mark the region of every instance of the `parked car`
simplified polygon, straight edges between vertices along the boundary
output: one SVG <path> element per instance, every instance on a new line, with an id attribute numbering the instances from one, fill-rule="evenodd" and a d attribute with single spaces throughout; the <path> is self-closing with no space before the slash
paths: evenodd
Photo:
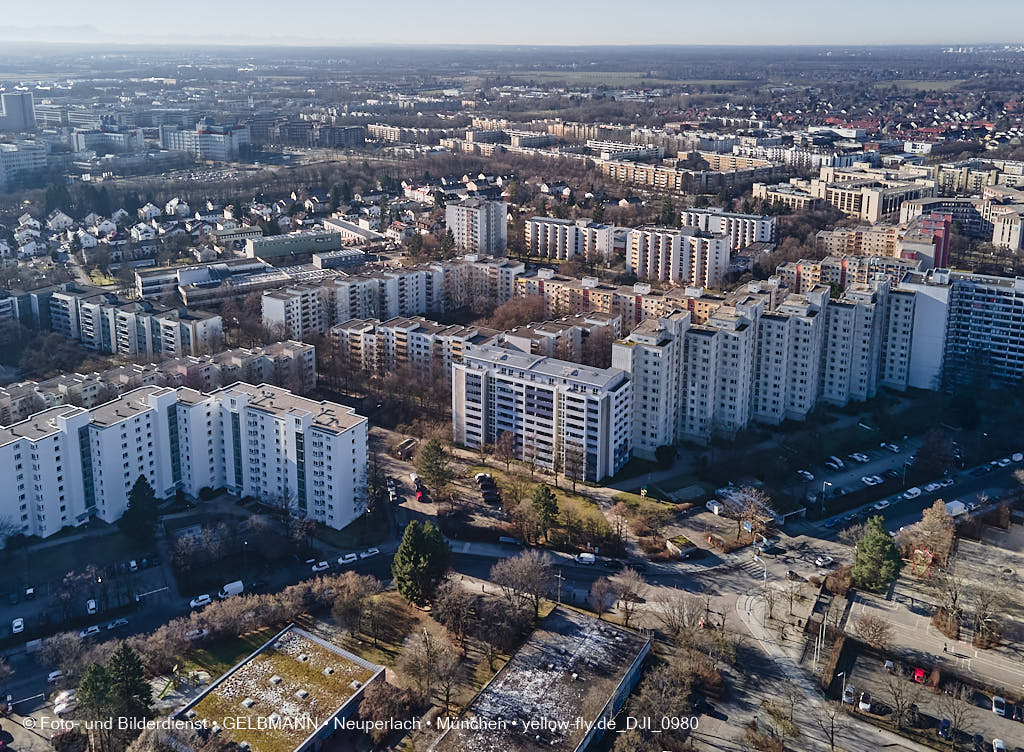
<path id="1" fill-rule="evenodd" d="M 1005 743 L 1002 739 L 998 738 L 993 738 L 992 744 L 993 752 L 1006 752 L 1007 748 Z"/>
<path id="2" fill-rule="evenodd" d="M 797 474 L 806 481 L 814 481 L 814 475 L 806 470 L 801 469 L 796 471 Z"/>
<path id="3" fill-rule="evenodd" d="M 716 500 L 711 500 L 706 503 L 705 507 L 715 515 L 720 515 L 723 510 L 721 503 Z"/>
<path id="4" fill-rule="evenodd" d="M 939 481 L 938 484 L 941 488 L 947 488 L 954 485 L 955 481 L 951 478 L 947 477 Z"/>
<path id="5" fill-rule="evenodd" d="M 210 594 L 202 594 L 192 599 L 189 604 L 192 609 L 196 609 L 210 604 L 212 600 Z"/>
<path id="6" fill-rule="evenodd" d="M 367 559 L 379 555 L 380 553 L 379 549 L 375 547 L 366 550 L 360 553 L 359 556 L 360 559 Z"/>
<path id="7" fill-rule="evenodd" d="M 853 704 L 855 700 L 856 694 L 854 687 L 851 685 L 847 685 L 844 689 L 842 699 L 843 703 L 848 704 Z"/>
<path id="8" fill-rule="evenodd" d="M 922 493 L 921 489 L 917 487 L 913 487 L 906 490 L 903 494 L 903 498 L 910 500 L 919 497 Z"/>
<path id="9" fill-rule="evenodd" d="M 60 716 L 73 711 L 77 708 L 77 700 L 73 697 L 55 703 L 53 709 L 55 715 Z"/>
<path id="10" fill-rule="evenodd" d="M 951 731 L 951 723 L 949 719 L 943 719 L 939 724 L 937 732 L 939 737 L 943 739 L 951 739 L 952 734 Z"/>
<path id="11" fill-rule="evenodd" d="M 839 465 L 831 460 L 828 460 L 823 463 L 826 467 L 834 471 L 840 470 L 842 466 Z"/>
<path id="12" fill-rule="evenodd" d="M 831 529 L 839 525 L 842 519 L 838 518 L 832 518 L 825 521 L 824 526 L 827 529 Z"/>
<path id="13" fill-rule="evenodd" d="M 80 638 L 85 639 L 99 634 L 100 630 L 99 626 L 94 625 L 87 628 L 83 630 L 81 630 L 79 634 Z"/>
<path id="14" fill-rule="evenodd" d="M 327 561 L 319 561 L 311 566 L 311 571 L 315 573 L 326 571 L 331 567 Z"/>
<path id="15" fill-rule="evenodd" d="M 882 511 L 892 505 L 888 500 L 883 499 L 872 506 L 875 511 Z"/>
<path id="16" fill-rule="evenodd" d="M 92 599 L 88 599 L 86 603 L 87 614 L 91 615 L 96 614 L 98 609 L 96 601 Z"/>
<path id="17" fill-rule="evenodd" d="M 339 566 L 347 566 L 354 563 L 358 560 L 358 554 L 354 553 L 348 553 L 338 558 L 337 563 L 338 561 Z"/>
<path id="18" fill-rule="evenodd" d="M 860 452 L 856 452 L 849 455 L 849 456 L 856 461 L 862 463 L 866 463 L 870 461 L 870 458 L 865 454 Z"/>
<path id="19" fill-rule="evenodd" d="M 1011 459 L 1014 462 L 1020 462 L 1024 461 L 1024 453 L 1019 452 L 1012 454 Z"/>
<path id="20" fill-rule="evenodd" d="M 893 443 L 886 443 L 884 442 L 880 444 L 880 448 L 886 449 L 891 452 L 895 454 L 900 452 L 900 447 Z"/>
<path id="21" fill-rule="evenodd" d="M 187 631 L 185 634 L 186 638 L 191 641 L 195 641 L 206 637 L 209 633 L 206 628 L 198 628 L 193 630 Z"/>
<path id="22" fill-rule="evenodd" d="M 927 675 L 924 669 L 919 667 L 915 667 L 912 676 L 912 680 L 916 683 L 925 683 Z"/>
<path id="23" fill-rule="evenodd" d="M 828 555 L 824 555 L 816 558 L 814 562 L 815 566 L 820 567 L 831 567 L 834 563 L 834 558 Z"/>
<path id="24" fill-rule="evenodd" d="M 17 618 L 12 621 L 12 634 L 18 634 L 24 631 L 24 618 Z"/>
<path id="25" fill-rule="evenodd" d="M 991 706 L 992 712 L 1001 717 L 1006 717 L 1007 713 L 1007 705 L 1005 699 L 1000 696 L 993 696 L 991 700 Z"/>
<path id="26" fill-rule="evenodd" d="M 108 631 L 117 629 L 128 625 L 128 620 L 125 618 L 119 618 L 107 624 L 106 628 Z"/>
<path id="27" fill-rule="evenodd" d="M 859 699 L 858 705 L 858 709 L 865 712 L 871 712 L 872 702 L 870 694 L 866 692 L 862 692 Z"/>
<path id="28" fill-rule="evenodd" d="M 941 489 L 943 487 L 939 484 L 941 483 L 933 482 L 927 484 L 924 488 L 924 492 L 932 493 Z"/>
<path id="29" fill-rule="evenodd" d="M 31 600 L 35 600 L 36 594 L 34 587 L 26 588 L 24 597 L 26 601 Z"/>
<path id="30" fill-rule="evenodd" d="M 477 483 L 482 483 L 486 481 L 491 481 L 493 480 L 492 476 L 488 473 L 477 473 L 474 477 Z"/>
<path id="31" fill-rule="evenodd" d="M 47 677 L 47 682 L 52 684 L 67 678 L 71 678 L 74 673 L 70 670 L 66 672 L 62 670 L 55 670 L 57 671 L 50 672 Z"/>
<path id="32" fill-rule="evenodd" d="M 862 483 L 868 486 L 873 486 L 882 484 L 884 482 L 882 478 L 876 475 L 866 475 L 861 478 Z"/>

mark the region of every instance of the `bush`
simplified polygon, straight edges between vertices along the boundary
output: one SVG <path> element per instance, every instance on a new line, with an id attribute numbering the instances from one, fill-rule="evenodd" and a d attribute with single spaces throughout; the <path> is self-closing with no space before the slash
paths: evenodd
<path id="1" fill-rule="evenodd" d="M 851 567 L 847 565 L 829 574 L 825 580 L 825 586 L 832 595 L 843 597 L 847 594 L 851 586 L 852 575 L 851 574 Z"/>

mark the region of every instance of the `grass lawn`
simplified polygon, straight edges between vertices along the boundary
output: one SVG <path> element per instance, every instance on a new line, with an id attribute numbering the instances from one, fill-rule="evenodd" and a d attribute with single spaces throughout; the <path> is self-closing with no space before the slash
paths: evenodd
<path id="1" fill-rule="evenodd" d="M 317 538 L 333 546 L 340 548 L 354 551 L 362 549 L 386 539 L 389 531 L 388 520 L 386 510 L 382 509 L 374 515 L 364 515 L 358 518 L 342 530 L 337 530 L 323 526 L 319 526 L 316 533 Z"/>
<path id="2" fill-rule="evenodd" d="M 548 474 L 536 472 L 531 482 L 528 470 L 517 462 L 513 462 L 510 471 L 506 472 L 503 466 L 499 467 L 476 465 L 469 467 L 467 471 L 467 476 L 475 487 L 474 475 L 478 473 L 490 473 L 500 489 L 508 483 L 508 477 L 518 471 L 526 482 L 532 486 L 547 484 L 554 494 L 560 507 L 580 505 L 596 508 L 596 504 L 588 497 L 571 493 L 571 482 L 560 476 L 559 480 L 560 488 L 555 487 L 553 477 Z M 585 488 L 584 484 L 577 482 L 577 490 Z"/>
<path id="3" fill-rule="evenodd" d="M 41 589 L 46 583 L 60 581 L 69 571 L 80 570 L 89 563 L 101 567 L 143 555 L 149 548 L 119 531 L 118 527 L 92 523 L 106 528 L 104 534 L 86 538 L 70 540 L 58 545 L 48 545 L 35 551 L 30 548 L 11 552 L 0 552 L 0 592 L 31 586 Z"/>
<path id="4" fill-rule="evenodd" d="M 105 274 L 97 269 L 93 269 L 89 274 L 90 281 L 94 284 L 100 286 L 105 286 L 117 284 L 117 278 Z"/>

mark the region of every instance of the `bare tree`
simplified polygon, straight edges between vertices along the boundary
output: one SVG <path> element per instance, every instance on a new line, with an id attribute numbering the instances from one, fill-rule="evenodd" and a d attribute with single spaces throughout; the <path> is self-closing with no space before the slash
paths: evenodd
<path id="1" fill-rule="evenodd" d="M 665 599 L 652 604 L 653 616 L 669 636 L 681 644 L 692 645 L 695 633 L 700 630 L 706 611 L 705 603 L 700 597 L 681 592 L 677 592 Z"/>
<path id="2" fill-rule="evenodd" d="M 1003 586 L 999 584 L 982 584 L 972 589 L 971 605 L 974 613 L 975 646 L 988 647 L 998 642 L 1002 636 L 1002 620 L 1010 603 L 1015 602 L 1012 594 Z"/>
<path id="3" fill-rule="evenodd" d="M 840 542 L 847 546 L 854 547 L 858 541 L 863 537 L 867 527 L 862 523 L 856 523 L 848 527 L 844 528 L 838 533 L 837 537 Z"/>
<path id="4" fill-rule="evenodd" d="M 822 733 L 825 742 L 829 744 L 829 750 L 836 750 L 836 740 L 841 738 L 842 732 L 848 727 L 848 720 L 840 702 L 823 702 L 815 708 L 814 717 L 814 723 Z"/>
<path id="5" fill-rule="evenodd" d="M 886 676 L 885 686 L 893 711 L 893 718 L 898 728 L 903 728 L 909 719 L 911 706 L 919 702 L 924 685 L 906 680 L 902 665 L 897 664 L 894 671 Z"/>
<path id="6" fill-rule="evenodd" d="M 433 602 L 433 614 L 436 620 L 450 630 L 459 642 L 460 647 L 465 645 L 465 638 L 475 614 L 477 596 L 470 593 L 458 582 L 451 580 L 446 580 L 438 589 Z"/>
<path id="7" fill-rule="evenodd" d="M 967 589 L 967 581 L 952 570 L 938 571 L 929 581 L 938 599 L 937 607 L 932 619 L 936 627 L 946 635 L 954 639 L 959 638 L 961 618 L 963 613 L 965 596 Z"/>
<path id="8" fill-rule="evenodd" d="M 495 455 L 500 461 L 505 463 L 507 472 L 509 471 L 511 463 L 516 458 L 515 449 L 515 437 L 510 431 L 503 431 L 498 437 L 494 444 L 494 449 Z"/>
<path id="9" fill-rule="evenodd" d="M 613 582 L 606 577 L 601 577 L 594 582 L 591 587 L 588 598 L 588 602 L 592 610 L 597 614 L 600 620 L 604 613 L 609 610 L 619 596 L 618 590 Z"/>
<path id="10" fill-rule="evenodd" d="M 887 620 L 874 614 L 866 613 L 858 617 L 855 624 L 857 634 L 867 643 L 878 649 L 885 649 L 891 644 L 892 628 Z"/>
<path id="11" fill-rule="evenodd" d="M 535 619 L 539 613 L 540 601 L 550 594 L 555 580 L 555 573 L 550 558 L 544 553 L 530 549 L 514 557 L 498 561 L 490 570 L 490 580 L 498 585 L 509 602 L 515 606 L 531 606 Z"/>
<path id="12" fill-rule="evenodd" d="M 644 597 L 649 590 L 649 586 L 642 576 L 635 569 L 627 568 L 613 579 L 618 591 L 624 622 L 627 627 L 644 601 Z"/>
<path id="13" fill-rule="evenodd" d="M 737 536 L 738 538 L 745 523 L 749 528 L 752 537 L 763 536 L 769 523 L 775 514 L 771 497 L 761 489 L 751 486 L 746 486 L 739 489 L 732 494 L 731 501 L 734 506 L 737 520 Z"/>
<path id="14" fill-rule="evenodd" d="M 940 716 L 950 721 L 950 749 L 955 749 L 955 739 L 958 733 L 969 734 L 968 726 L 971 716 L 971 709 L 973 705 L 973 689 L 959 682 L 955 682 L 952 686 L 947 686 L 944 692 L 937 696 L 937 704 Z"/>
<path id="15" fill-rule="evenodd" d="M 442 662 L 449 663 L 445 655 L 454 652 L 455 648 L 442 627 L 434 624 L 434 628 L 425 627 L 419 632 L 413 633 L 407 638 L 396 666 L 397 672 L 407 686 L 414 691 L 421 702 L 428 702 L 440 677 L 439 672 Z"/>
<path id="16" fill-rule="evenodd" d="M 576 493 L 576 483 L 585 479 L 586 467 L 586 459 L 583 447 L 575 443 L 566 443 L 564 451 L 564 475 L 571 480 L 572 488 L 572 492 Z"/>

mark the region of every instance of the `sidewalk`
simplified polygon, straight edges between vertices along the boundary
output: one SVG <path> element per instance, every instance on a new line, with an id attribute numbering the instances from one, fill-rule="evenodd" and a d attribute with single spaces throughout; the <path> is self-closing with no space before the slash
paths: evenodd
<path id="1" fill-rule="evenodd" d="M 793 744 L 808 750 L 829 750 L 829 745 L 821 730 L 815 726 L 809 715 L 825 705 L 825 701 L 815 679 L 799 667 L 798 663 L 803 651 L 803 639 L 788 640 L 782 642 L 762 625 L 764 602 L 760 595 L 760 588 L 746 592 L 736 600 L 736 614 L 765 653 L 771 657 L 790 681 L 806 693 L 810 713 L 803 714 L 804 722 L 802 726 L 803 736 Z M 847 726 L 840 734 L 841 742 L 836 748 L 850 752 L 876 752 L 881 749 L 892 750 L 917 750 L 927 752 L 928 748 L 892 733 L 859 721 L 848 715 Z"/>

